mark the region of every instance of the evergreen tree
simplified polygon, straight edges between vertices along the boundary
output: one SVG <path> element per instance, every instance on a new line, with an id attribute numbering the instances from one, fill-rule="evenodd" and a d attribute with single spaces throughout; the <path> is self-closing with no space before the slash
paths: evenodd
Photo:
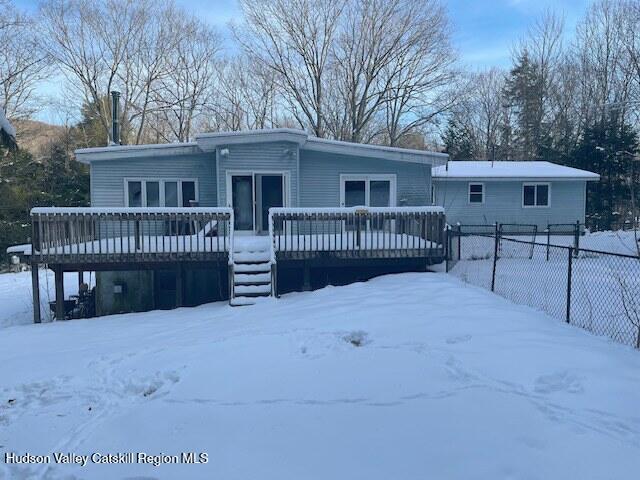
<path id="1" fill-rule="evenodd" d="M 537 64 L 530 59 L 528 52 L 524 50 L 517 59 L 516 64 L 510 72 L 506 82 L 503 94 L 507 108 L 512 110 L 515 122 L 513 127 L 511 143 L 511 156 L 524 160 L 535 160 L 545 158 L 549 143 L 543 131 L 543 122 L 544 114 L 542 101 L 543 97 L 543 82 Z"/>
<path id="2" fill-rule="evenodd" d="M 640 178 L 638 172 L 633 171 L 634 156 L 638 150 L 638 139 L 637 135 L 630 125 L 620 121 L 615 115 L 611 115 L 597 124 L 586 128 L 580 142 L 573 152 L 571 160 L 573 166 L 592 171 L 601 175 L 600 182 L 588 182 L 587 193 L 587 217 L 589 224 L 598 229 L 607 229 L 618 228 L 617 223 L 634 214 L 630 210 L 632 185 L 637 185 Z"/>
<path id="3" fill-rule="evenodd" d="M 449 154 L 450 160 L 467 160 L 474 159 L 474 153 L 472 143 L 468 133 L 454 118 L 450 118 L 444 136 L 445 152 Z"/>
<path id="4" fill-rule="evenodd" d="M 4 253 L 9 245 L 28 243 L 31 234 L 30 209 L 37 206 L 86 206 L 89 202 L 89 175 L 88 168 L 73 159 L 62 141 L 53 141 L 42 159 L 37 160 L 26 150 L 9 151 L 0 147 L 0 197 L 3 201 L 0 207 L 0 252 L 1 250 L 0 263 L 7 259 Z"/>

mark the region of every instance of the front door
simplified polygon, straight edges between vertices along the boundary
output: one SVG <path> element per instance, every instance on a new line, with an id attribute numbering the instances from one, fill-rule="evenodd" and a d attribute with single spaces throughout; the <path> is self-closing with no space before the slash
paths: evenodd
<path id="1" fill-rule="evenodd" d="M 268 232 L 269 227 L 268 220 L 269 208 L 285 206 L 285 175 L 270 173 L 239 173 L 230 175 L 231 201 L 234 212 L 234 230 L 241 232 L 252 232 L 263 233 Z"/>

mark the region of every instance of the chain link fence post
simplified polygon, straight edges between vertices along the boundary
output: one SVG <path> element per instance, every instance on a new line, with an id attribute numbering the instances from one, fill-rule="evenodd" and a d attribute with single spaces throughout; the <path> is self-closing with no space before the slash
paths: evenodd
<path id="1" fill-rule="evenodd" d="M 491 292 L 495 292 L 496 269 L 498 256 L 500 236 L 499 233 L 499 227 L 497 223 L 495 225 L 495 240 L 494 245 L 493 266 L 492 275 L 491 288 Z"/>
<path id="2" fill-rule="evenodd" d="M 566 307 L 566 323 L 570 323 L 571 307 L 571 301 L 572 279 L 572 266 L 573 262 L 574 248 L 570 247 L 568 249 L 568 261 L 567 284 Z"/>

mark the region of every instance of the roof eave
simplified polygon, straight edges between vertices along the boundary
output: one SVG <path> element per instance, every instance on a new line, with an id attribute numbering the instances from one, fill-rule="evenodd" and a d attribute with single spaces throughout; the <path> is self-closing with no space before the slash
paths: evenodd
<path id="1" fill-rule="evenodd" d="M 411 163 L 425 164 L 433 166 L 446 165 L 449 155 L 441 153 L 375 145 L 335 141 L 313 137 L 310 137 L 306 143 L 300 148 L 307 150 L 364 157 L 370 156 L 381 159 Z"/>
<path id="2" fill-rule="evenodd" d="M 560 176 L 562 177 L 554 176 L 537 176 L 533 177 L 519 176 L 514 176 L 510 177 L 504 176 L 454 176 L 445 176 L 433 175 L 433 180 L 436 181 L 552 181 L 556 182 L 565 181 L 600 181 L 600 175 L 592 176 Z"/>
<path id="3" fill-rule="evenodd" d="M 251 143 L 289 142 L 301 145 L 307 141 L 308 135 L 305 131 L 291 129 L 268 129 L 264 130 L 245 131 L 229 132 L 219 132 L 199 134 L 196 137 L 197 144 L 201 147 L 203 151 L 213 151 L 218 147 Z"/>
<path id="4" fill-rule="evenodd" d="M 160 144 L 127 146 L 114 146 L 93 148 L 81 149 L 75 151 L 76 159 L 82 163 L 88 164 L 94 161 L 114 160 L 128 158 L 144 158 L 194 154 L 202 152 L 197 143 Z"/>

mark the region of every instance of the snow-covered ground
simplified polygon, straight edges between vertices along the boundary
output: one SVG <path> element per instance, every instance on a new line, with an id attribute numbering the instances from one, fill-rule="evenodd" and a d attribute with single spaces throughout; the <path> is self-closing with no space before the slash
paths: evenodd
<path id="1" fill-rule="evenodd" d="M 186 309 L 12 327 L 0 330 L 0 454 L 69 452 L 78 454 L 132 452 L 177 455 L 184 451 L 207 452 L 209 460 L 205 465 L 88 464 L 84 467 L 61 465 L 0 465 L 0 478 L 87 478 L 356 479 L 423 478 L 472 479 L 634 479 L 640 468 L 640 353 L 550 318 L 439 272 L 381 277 L 368 282 L 269 299 L 250 307 L 233 308 L 221 303 Z"/>
<path id="2" fill-rule="evenodd" d="M 600 335 L 606 335 L 622 343 L 634 345 L 638 342 L 640 309 L 640 261 L 636 259 L 583 251 L 572 262 L 571 302 L 570 317 L 571 323 Z M 539 309 L 558 319 L 565 320 L 567 309 L 568 249 L 550 247 L 548 261 L 546 244 L 533 245 L 504 238 L 500 245 L 499 259 L 496 265 L 495 292 L 514 302 Z M 451 268 L 451 274 L 471 284 L 490 290 L 492 281 L 494 240 L 490 237 L 463 237 L 460 251 L 462 259 Z M 600 232 L 582 236 L 580 242 L 580 248 L 608 252 L 633 254 L 635 240 L 633 232 Z M 571 237 L 552 237 L 552 245 L 568 246 L 574 242 Z M 530 242 L 531 237 L 512 237 Z M 547 240 L 538 238 L 539 243 Z"/>
<path id="3" fill-rule="evenodd" d="M 33 304 L 31 286 L 31 271 L 14 274 L 10 273 L 0 274 L 0 329 L 8 326 L 29 324 L 33 322 Z M 52 319 L 52 313 L 49 307 L 49 302 L 55 300 L 54 272 L 41 268 L 39 272 L 41 312 L 42 320 L 46 322 Z M 78 273 L 65 273 L 64 279 L 65 293 L 65 298 L 78 293 Z M 95 284 L 94 277 L 86 272 L 83 280 L 91 285 Z"/>

